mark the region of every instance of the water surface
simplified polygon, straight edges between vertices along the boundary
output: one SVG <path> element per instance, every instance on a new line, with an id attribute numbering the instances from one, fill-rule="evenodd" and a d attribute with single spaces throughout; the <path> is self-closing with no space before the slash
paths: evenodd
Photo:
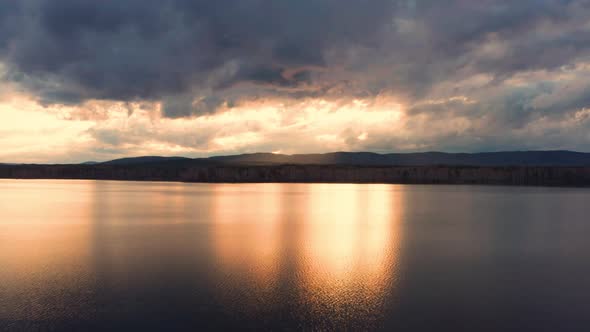
<path id="1" fill-rule="evenodd" d="M 453 186 L 351 185 L 323 184 L 196 184 L 135 182 L 35 180 L 0 180 L 0 329 L 52 330 L 161 330 L 165 329 L 348 330 L 531 330 L 589 331 L 590 327 L 590 189 Z"/>

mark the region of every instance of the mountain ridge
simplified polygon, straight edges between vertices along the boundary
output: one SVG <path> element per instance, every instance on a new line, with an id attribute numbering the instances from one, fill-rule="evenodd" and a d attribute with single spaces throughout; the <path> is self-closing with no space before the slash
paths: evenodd
<path id="1" fill-rule="evenodd" d="M 583 153 L 567 151 L 514 151 L 470 154 L 465 152 L 460 154 L 433 152 L 406 154 L 391 154 L 340 152 L 324 154 L 286 155 L 263 153 L 205 158 L 166 157 L 150 156 L 118 159 L 96 164 L 77 164 L 45 165 L 34 164 L 0 165 L 0 179 L 68 179 L 91 180 L 152 181 L 196 182 L 201 183 L 377 183 L 400 184 L 465 184 L 590 187 L 590 153 Z"/>
<path id="2" fill-rule="evenodd" d="M 157 156 L 145 156 L 116 159 L 98 163 L 94 165 L 134 165 L 164 163 L 174 163 L 208 165 L 298 165 L 337 165 L 360 166 L 433 166 L 437 165 L 454 166 L 590 166 L 590 153 L 579 152 L 564 150 L 540 150 L 538 151 L 509 151 L 470 153 L 425 152 L 411 153 L 391 153 L 383 154 L 371 152 L 335 152 L 319 154 L 294 154 L 254 153 L 248 154 L 213 156 L 206 158 L 191 158 L 176 156 L 169 157 Z"/>

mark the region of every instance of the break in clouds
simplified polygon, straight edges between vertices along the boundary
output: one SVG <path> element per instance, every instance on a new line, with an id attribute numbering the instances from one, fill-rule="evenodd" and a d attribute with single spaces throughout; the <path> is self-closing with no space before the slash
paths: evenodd
<path id="1" fill-rule="evenodd" d="M 482 150 L 563 148 L 588 150 L 590 119 L 590 0 L 453 0 L 151 0 L 0 0 L 0 60 L 4 83 L 32 96 L 44 107 L 84 107 L 90 102 L 157 103 L 163 119 L 193 119 L 272 100 L 280 102 L 286 122 L 309 103 L 320 100 L 332 105 L 331 112 L 339 112 L 338 104 L 348 106 L 361 100 L 367 112 L 389 106 L 383 100 L 394 101 L 400 105 L 403 116 L 387 130 L 358 129 L 351 125 L 333 129 L 326 137 L 340 138 L 343 145 L 334 148 L 382 151 L 431 150 L 478 151 Z M 113 142 L 142 141 L 137 131 L 106 129 L 100 122 L 89 132 L 99 141 L 117 147 Z M 161 137 L 164 142 L 196 147 L 215 135 L 215 129 L 208 127 L 193 135 L 196 140 Z M 255 150 L 289 147 L 289 139 L 277 139 L 289 134 L 275 129 Z"/>

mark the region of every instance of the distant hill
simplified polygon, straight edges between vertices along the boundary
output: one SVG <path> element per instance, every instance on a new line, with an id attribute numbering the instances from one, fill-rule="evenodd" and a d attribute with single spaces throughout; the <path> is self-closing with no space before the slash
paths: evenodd
<path id="1" fill-rule="evenodd" d="M 323 154 L 286 155 L 263 153 L 193 159 L 180 157 L 160 157 L 154 156 L 120 159 L 94 164 L 44 165 L 0 165 L 0 178 L 15 179 L 74 179 L 195 182 L 216 183 L 371 183 L 420 184 L 479 184 L 590 187 L 590 154 L 565 151 L 525 151 L 464 154 L 432 152 L 403 154 L 349 153 L 342 152 Z"/>
<path id="2" fill-rule="evenodd" d="M 191 160 L 190 158 L 180 157 L 172 157 L 150 156 L 141 156 L 143 157 L 122 158 L 100 163 L 97 164 L 104 165 L 129 165 L 146 164 L 166 162 L 177 161 L 186 161 Z"/>
<path id="3" fill-rule="evenodd" d="M 568 151 L 516 151 L 512 152 L 464 153 L 444 153 L 440 152 L 379 154 L 367 152 L 339 152 L 323 154 L 307 154 L 287 155 L 267 153 L 261 153 L 191 159 L 180 157 L 160 157 L 154 156 L 118 159 L 102 163 L 98 165 L 135 165 L 161 163 L 174 163 L 206 165 L 334 165 L 361 166 L 495 166 L 590 166 L 590 153 L 584 153 Z"/>

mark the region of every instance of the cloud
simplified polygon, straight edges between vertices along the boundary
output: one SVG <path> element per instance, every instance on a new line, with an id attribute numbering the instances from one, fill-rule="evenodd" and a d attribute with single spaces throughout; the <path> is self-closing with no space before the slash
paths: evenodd
<path id="1" fill-rule="evenodd" d="M 316 152 L 335 150 L 413 151 L 432 150 L 472 151 L 529 148 L 554 148 L 589 150 L 587 111 L 590 107 L 590 0 L 448 0 L 223 0 L 102 0 L 0 0 L 0 99 L 14 91 L 31 96 L 47 111 L 63 119 L 96 123 L 86 132 L 102 157 L 173 150 L 192 155 L 253 151 Z M 400 117 L 379 118 L 385 104 Z M 257 108 L 269 118 L 259 119 L 252 110 Z"/>
<path id="2" fill-rule="evenodd" d="M 186 94 L 200 94 L 207 90 L 227 90 L 239 83 L 248 82 L 265 86 L 294 87 L 310 80 L 304 71 L 291 76 L 283 75 L 296 68 L 327 67 L 334 64 L 325 63 L 324 53 L 333 48 L 377 44 L 379 32 L 392 15 L 392 3 L 388 0 L 375 0 L 369 5 L 357 0 L 310 0 L 296 1 L 242 0 L 210 1 L 168 0 L 91 1 L 87 0 L 26 0 L 18 2 L 3 0 L 0 9 L 0 17 L 12 17 L 3 21 L 4 31 L 0 38 L 0 57 L 12 69 L 9 78 L 25 86 L 47 103 L 79 103 L 87 99 L 132 100 L 154 100 Z"/>
<path id="3" fill-rule="evenodd" d="M 334 97 L 328 92 L 339 86 L 338 92 L 357 95 L 387 92 L 413 98 L 421 98 L 430 93 L 433 87 L 452 78 L 487 73 L 502 80 L 522 71 L 558 68 L 588 54 L 590 3 L 586 0 L 463 1 L 401 0 L 312 0 L 290 1 L 253 0 L 157 0 L 99 1 L 81 0 L 29 0 L 17 1 L 3 0 L 0 9 L 2 24 L 0 57 L 11 68 L 9 78 L 25 86 L 47 103 L 79 103 L 89 99 L 130 100 L 158 100 L 183 95 L 215 94 L 217 99 L 222 99 L 241 83 L 260 85 L 265 94 L 285 95 L 284 88 L 289 87 L 289 97 L 297 87 L 306 86 L 296 97 L 320 94 Z"/>

